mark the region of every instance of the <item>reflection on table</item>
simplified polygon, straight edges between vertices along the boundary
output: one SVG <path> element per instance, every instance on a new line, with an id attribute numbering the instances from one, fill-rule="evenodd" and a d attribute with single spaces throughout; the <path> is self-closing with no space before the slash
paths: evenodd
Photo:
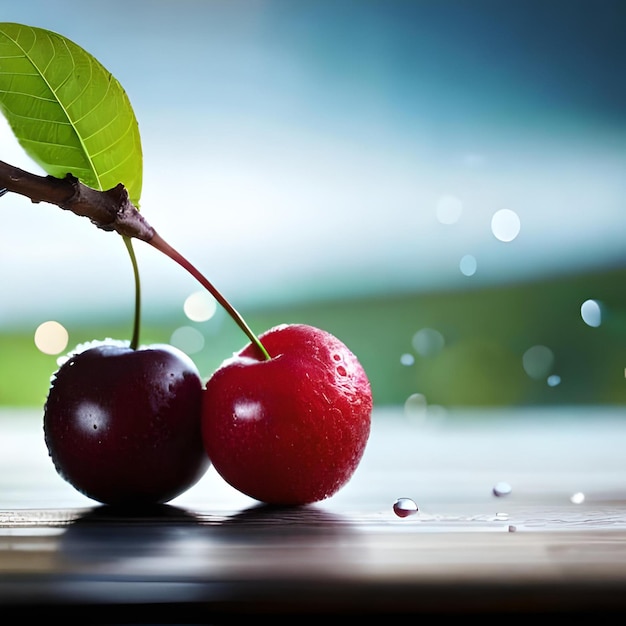
<path id="1" fill-rule="evenodd" d="M 243 614 L 293 615 L 314 612 L 322 614 L 479 613 L 621 611 L 626 608 L 626 513 L 626 409 L 591 407 L 555 409 L 464 411 L 412 419 L 398 409 L 376 409 L 367 453 L 351 482 L 332 498 L 312 506 L 288 509 L 263 506 L 228 487 L 212 469 L 197 485 L 169 504 L 136 511 L 118 511 L 87 499 L 57 477 L 46 452 L 38 413 L 9 411 L 0 413 L 2 432 L 0 486 L 0 599 L 3 609 L 83 617 L 96 606 L 105 620 L 138 618 L 156 621 L 183 609 L 195 619 L 227 619 Z M 414 500 L 418 511 L 403 518 L 394 513 L 393 503 L 402 496 Z"/>

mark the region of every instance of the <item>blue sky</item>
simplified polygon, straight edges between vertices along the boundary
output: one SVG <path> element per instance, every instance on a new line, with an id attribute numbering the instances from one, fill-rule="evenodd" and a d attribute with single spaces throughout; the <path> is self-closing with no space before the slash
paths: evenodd
<path id="1" fill-rule="evenodd" d="M 626 230 L 626 85 L 624 81 L 626 4 L 620 1 L 535 0 L 293 1 L 59 1 L 27 0 L 21 3 L 0 1 L 2 20 L 47 28 L 68 37 L 92 53 L 118 78 L 129 94 L 140 125 L 144 152 L 143 213 L 162 236 L 189 258 L 240 308 L 263 302 L 481 285 L 624 263 Z M 120 239 L 60 210 L 7 195 L 0 202 L 6 213 L 0 233 L 0 324 L 131 306 L 133 275 Z M 197 284 L 180 268 L 139 242 L 146 312 L 177 305 Z M 508 243 L 497 239 L 491 227 L 493 216 L 504 208 L 519 216 L 520 234 Z M 15 145 L 7 128 L 0 125 L 0 160 L 36 170 Z M 476 271 L 469 276 L 460 271 L 461 258 L 473 257 Z M 454 220 L 442 221 L 442 210 L 451 205 L 457 208 Z"/>

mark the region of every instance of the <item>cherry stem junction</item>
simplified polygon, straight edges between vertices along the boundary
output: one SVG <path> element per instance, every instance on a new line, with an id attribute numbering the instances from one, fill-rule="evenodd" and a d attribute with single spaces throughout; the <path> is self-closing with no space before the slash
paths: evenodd
<path id="1" fill-rule="evenodd" d="M 136 261 L 130 241 L 134 237 L 149 244 L 183 267 L 187 271 L 204 287 L 208 290 L 262 354 L 267 361 L 271 358 L 264 346 L 250 328 L 243 318 L 221 293 L 185 258 L 164 240 L 146 220 L 132 203 L 124 186 L 120 184 L 108 190 L 100 191 L 87 186 L 70 174 L 62 178 L 37 175 L 0 161 L 0 189 L 16 193 L 30 198 L 33 203 L 45 202 L 56 205 L 77 215 L 87 217 L 95 226 L 106 231 L 114 231 L 123 236 L 130 253 L 134 271 L 137 275 Z M 133 342 L 138 342 L 137 330 L 134 331 Z M 136 321 L 139 314 L 139 307 L 136 307 Z M 135 322 L 135 329 L 140 325 Z M 136 300 L 139 295 L 136 291 Z"/>

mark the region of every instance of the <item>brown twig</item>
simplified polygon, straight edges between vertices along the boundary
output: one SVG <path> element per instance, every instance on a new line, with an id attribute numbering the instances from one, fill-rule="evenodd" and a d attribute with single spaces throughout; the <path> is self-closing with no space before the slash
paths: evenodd
<path id="1" fill-rule="evenodd" d="M 130 201 L 127 190 L 122 184 L 108 190 L 100 191 L 87 186 L 69 173 L 63 179 L 50 176 L 40 176 L 0 161 L 0 188 L 28 197 L 33 203 L 45 202 L 56 205 L 77 215 L 89 218 L 97 227 L 107 231 L 115 231 L 124 236 L 136 238 L 149 242 L 155 234 L 154 230 Z"/>
<path id="2" fill-rule="evenodd" d="M 149 244 L 179 264 L 200 282 L 219 302 L 240 328 L 257 347 L 265 359 L 270 359 L 270 355 L 239 313 L 217 289 L 185 258 L 167 243 L 144 218 L 130 200 L 126 188 L 121 184 L 108 190 L 100 191 L 87 186 L 69 173 L 62 179 L 49 176 L 39 176 L 0 161 L 0 190 L 4 189 L 28 197 L 33 203 L 45 202 L 56 205 L 77 215 L 89 218 L 94 225 L 106 231 L 115 231 L 128 238 L 137 238 Z"/>

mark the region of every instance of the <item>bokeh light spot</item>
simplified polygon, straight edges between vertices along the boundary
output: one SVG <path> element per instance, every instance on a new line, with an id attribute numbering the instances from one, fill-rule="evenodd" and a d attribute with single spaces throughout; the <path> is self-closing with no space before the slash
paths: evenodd
<path id="1" fill-rule="evenodd" d="M 554 354 L 548 347 L 541 345 L 536 345 L 526 350 L 522 358 L 523 367 L 528 376 L 534 379 L 543 379 L 549 374 L 554 362 Z"/>
<path id="2" fill-rule="evenodd" d="M 438 221 L 443 224 L 455 224 L 459 219 L 463 210 L 463 203 L 458 197 L 451 195 L 442 195 L 437 202 L 436 215 Z"/>
<path id="3" fill-rule="evenodd" d="M 602 322 L 602 308 L 599 302 L 595 300 L 589 299 L 584 302 L 581 306 L 580 312 L 583 320 L 588 326 L 595 327 L 599 327 Z"/>
<path id="4" fill-rule="evenodd" d="M 547 381 L 548 386 L 553 387 L 554 387 L 558 386 L 561 382 L 561 377 L 558 375 L 555 374 L 548 376 Z"/>
<path id="5" fill-rule="evenodd" d="M 440 352 L 443 348 L 445 344 L 445 340 L 442 334 L 437 330 L 430 328 L 423 328 L 416 332 L 412 340 L 413 347 L 418 354 L 422 356 L 432 356 Z"/>
<path id="6" fill-rule="evenodd" d="M 214 297 L 206 291 L 199 291 L 191 294 L 186 298 L 183 307 L 185 315 L 191 320 L 197 322 L 203 322 L 212 318 L 216 311 L 217 303 Z"/>
<path id="7" fill-rule="evenodd" d="M 410 366 L 414 364 L 415 360 L 414 356 L 409 353 L 405 353 L 401 355 L 400 360 L 401 364 L 405 366 Z"/>
<path id="8" fill-rule="evenodd" d="M 205 342 L 203 334 L 195 328 L 187 326 L 183 326 L 176 329 L 172 334 L 170 339 L 170 343 L 187 354 L 193 354 L 202 350 L 204 346 Z"/>
<path id="9" fill-rule="evenodd" d="M 412 393 L 406 400 L 404 404 L 404 411 L 406 416 L 411 419 L 422 420 L 426 418 L 428 404 L 425 396 L 420 393 Z"/>
<path id="10" fill-rule="evenodd" d="M 467 254 L 462 257 L 460 261 L 459 266 L 461 273 L 466 276 L 471 276 L 475 274 L 477 269 L 477 263 L 476 259 L 473 255 Z"/>
<path id="11" fill-rule="evenodd" d="M 45 321 L 37 327 L 34 336 L 34 342 L 37 348 L 42 352 L 46 354 L 55 355 L 60 353 L 66 349 L 69 338 L 68 332 L 63 325 L 56 321 Z"/>
<path id="12" fill-rule="evenodd" d="M 509 209 L 500 209 L 492 216 L 491 227 L 492 232 L 497 239 L 504 242 L 509 242 L 515 239 L 519 234 L 521 225 L 519 216 L 513 211 Z"/>

